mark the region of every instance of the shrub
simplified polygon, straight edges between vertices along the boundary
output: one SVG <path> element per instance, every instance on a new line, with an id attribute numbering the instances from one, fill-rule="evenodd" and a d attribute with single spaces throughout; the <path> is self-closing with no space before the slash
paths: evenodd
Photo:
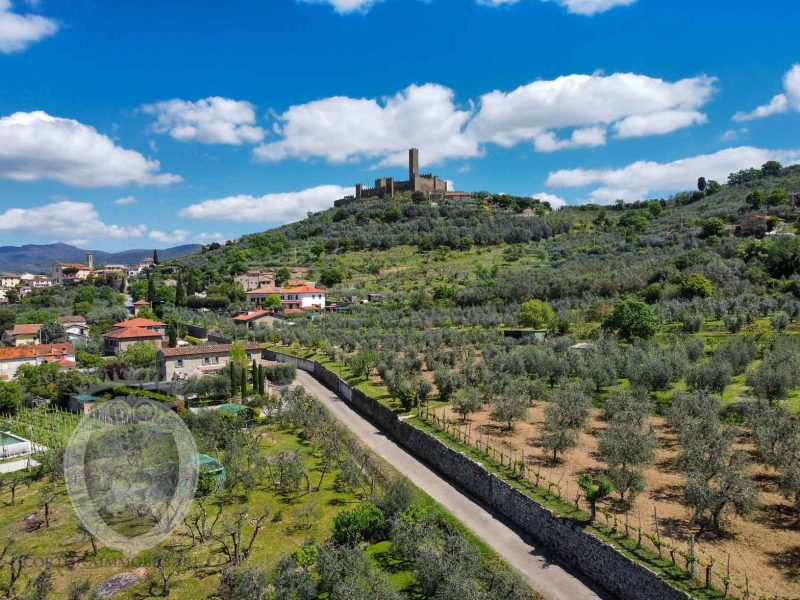
<path id="1" fill-rule="evenodd" d="M 725 232 L 725 223 L 723 220 L 716 217 L 711 217 L 703 221 L 701 228 L 702 237 L 706 238 L 714 236 L 721 237 Z"/>
<path id="2" fill-rule="evenodd" d="M 365 503 L 352 509 L 339 512 L 334 519 L 333 532 L 333 539 L 339 544 L 353 546 L 363 541 L 373 541 L 379 539 L 383 533 L 385 525 L 385 518 L 383 512 L 373 504 Z"/>
<path id="3" fill-rule="evenodd" d="M 713 283 L 701 273 L 692 273 L 682 282 L 680 290 L 682 295 L 687 298 L 708 297 L 712 295 L 713 291 Z"/>
<path id="4" fill-rule="evenodd" d="M 296 365 L 289 363 L 282 363 L 277 365 L 267 366 L 265 369 L 265 375 L 270 382 L 276 385 L 287 385 L 293 382 L 296 375 Z"/>

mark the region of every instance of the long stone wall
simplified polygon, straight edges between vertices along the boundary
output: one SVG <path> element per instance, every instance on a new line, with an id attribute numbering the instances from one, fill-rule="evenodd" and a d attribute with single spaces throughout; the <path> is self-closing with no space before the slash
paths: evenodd
<path id="1" fill-rule="evenodd" d="M 327 387 L 350 402 L 353 408 L 390 436 L 414 456 L 436 470 L 453 483 L 491 508 L 565 563 L 591 578 L 612 594 L 624 599 L 685 600 L 691 597 L 669 585 L 646 567 L 630 559 L 609 544 L 589 532 L 573 520 L 558 516 L 506 482 L 491 473 L 479 463 L 462 453 L 455 451 L 433 436 L 399 419 L 395 413 L 381 403 L 352 387 L 335 374 L 316 362 L 266 350 L 264 358 L 296 364 L 300 369 L 308 372 Z"/>

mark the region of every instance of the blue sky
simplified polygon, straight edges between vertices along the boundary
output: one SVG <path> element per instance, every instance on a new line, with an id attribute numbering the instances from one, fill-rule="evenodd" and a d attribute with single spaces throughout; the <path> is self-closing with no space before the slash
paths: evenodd
<path id="1" fill-rule="evenodd" d="M 691 187 L 699 175 L 723 179 L 728 172 L 774 159 L 800 163 L 800 60 L 796 38 L 800 4 L 792 0 L 703 0 L 243 0 L 195 2 L 0 0 L 0 245 L 64 241 L 95 248 L 163 247 L 182 243 L 228 239 L 303 217 L 307 211 L 325 208 L 359 181 L 367 183 L 384 174 L 403 178 L 405 148 L 419 146 L 424 167 L 453 182 L 458 190 L 487 190 L 542 197 L 556 204 L 654 197 Z"/>

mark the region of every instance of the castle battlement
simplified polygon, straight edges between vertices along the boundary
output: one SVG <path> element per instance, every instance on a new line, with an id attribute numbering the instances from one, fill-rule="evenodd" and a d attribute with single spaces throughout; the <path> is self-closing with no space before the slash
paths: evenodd
<path id="1" fill-rule="evenodd" d="M 334 205 L 338 207 L 347 205 L 358 200 L 369 198 L 378 198 L 386 196 L 392 197 L 397 193 L 410 192 L 420 192 L 443 194 L 447 192 L 447 183 L 432 173 L 420 174 L 419 169 L 419 150 L 413 147 L 409 152 L 409 160 L 408 181 L 396 181 L 390 177 L 376 178 L 374 187 L 366 188 L 361 182 L 355 185 L 356 190 L 354 196 L 346 196 L 336 201 Z"/>

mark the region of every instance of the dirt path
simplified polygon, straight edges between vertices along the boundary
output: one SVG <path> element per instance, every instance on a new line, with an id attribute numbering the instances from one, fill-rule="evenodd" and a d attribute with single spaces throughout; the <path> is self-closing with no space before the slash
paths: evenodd
<path id="1" fill-rule="evenodd" d="M 489 509 L 463 493 L 396 444 L 353 410 L 340 398 L 305 372 L 298 371 L 295 383 L 301 384 L 310 393 L 317 398 L 366 445 L 442 505 L 486 543 L 509 564 L 521 573 L 531 586 L 548 598 L 555 600 L 611 599 L 597 584 L 562 565 L 536 547 L 528 537 L 520 534 L 509 526 Z"/>

